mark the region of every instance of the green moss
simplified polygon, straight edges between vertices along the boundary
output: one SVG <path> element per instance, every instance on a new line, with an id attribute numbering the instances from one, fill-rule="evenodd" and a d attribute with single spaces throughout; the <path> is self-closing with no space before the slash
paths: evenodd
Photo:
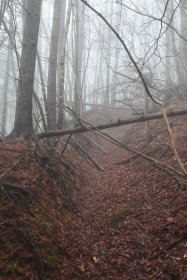
<path id="1" fill-rule="evenodd" d="M 53 227 L 52 223 L 49 222 L 45 220 L 44 220 L 40 222 L 39 225 L 40 228 L 46 230 L 46 229 L 50 231 L 51 231 Z"/>

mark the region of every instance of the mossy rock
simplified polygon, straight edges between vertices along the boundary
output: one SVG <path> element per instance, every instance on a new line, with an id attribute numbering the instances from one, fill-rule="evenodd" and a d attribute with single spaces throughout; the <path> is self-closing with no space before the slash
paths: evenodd
<path id="1" fill-rule="evenodd" d="M 109 217 L 108 216 L 107 224 L 110 226 L 115 227 L 121 222 L 125 219 L 131 214 L 132 214 L 133 210 L 132 209 L 128 203 L 120 203 L 122 204 L 117 205 L 112 211 Z"/>

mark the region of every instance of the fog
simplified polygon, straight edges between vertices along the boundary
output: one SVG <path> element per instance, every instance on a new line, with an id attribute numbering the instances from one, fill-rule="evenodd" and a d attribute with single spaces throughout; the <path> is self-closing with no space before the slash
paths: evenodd
<path id="1" fill-rule="evenodd" d="M 113 114 L 119 119 L 118 112 L 119 108 L 128 111 L 128 116 L 139 109 L 149 113 L 152 109 L 152 104 L 147 96 L 139 74 L 126 51 L 116 36 L 101 18 L 81 1 L 72 1 L 72 7 L 70 1 L 51 1 L 41 1 L 41 14 L 37 15 L 40 23 L 39 30 L 31 30 L 31 34 L 38 31 L 37 52 L 34 69 L 34 82 L 32 86 L 37 97 L 32 98 L 32 121 L 36 132 L 48 129 L 62 128 L 65 123 L 73 119 L 71 112 L 64 107 L 68 107 L 79 117 L 86 117 L 88 111 L 96 111 L 100 114 L 104 112 L 112 115 L 104 121 L 111 121 Z M 141 72 L 152 95 L 167 104 L 172 100 L 184 100 L 186 92 L 186 61 L 187 57 L 186 30 L 186 0 L 180 1 L 158 1 L 154 0 L 130 1 L 95 1 L 91 0 L 87 2 L 102 15 L 115 30 L 126 45 L 131 55 Z M 27 17 L 35 17 L 34 10 L 28 11 L 30 7 L 26 1 L 10 0 L 12 1 L 1 0 L 0 59 L 0 93 L 1 133 L 3 137 L 11 132 L 15 125 L 15 114 L 20 102 L 17 97 L 25 93 L 20 90 L 19 82 L 23 76 L 22 69 L 26 69 L 29 58 L 29 51 L 27 63 L 23 66 L 22 57 L 24 46 L 24 29 L 27 22 Z M 120 118 L 127 117 L 125 112 L 123 117 L 120 111 Z M 26 44 L 33 44 L 27 39 Z M 32 0 L 33 4 L 37 1 Z"/>

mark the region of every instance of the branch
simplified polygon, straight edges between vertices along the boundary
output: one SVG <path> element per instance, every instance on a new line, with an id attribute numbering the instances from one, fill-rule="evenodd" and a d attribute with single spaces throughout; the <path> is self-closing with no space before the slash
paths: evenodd
<path id="1" fill-rule="evenodd" d="M 91 6 L 88 2 L 84 0 L 79 0 L 83 3 L 96 14 L 101 18 L 112 31 L 120 42 L 124 48 L 127 54 L 130 59 L 130 60 L 134 66 L 142 82 L 144 87 L 147 94 L 153 102 L 157 104 L 158 105 L 161 103 L 155 99 L 152 95 L 147 85 L 144 77 L 139 67 L 134 59 L 131 54 L 125 42 L 119 34 L 108 21 L 103 15 Z"/>
<path id="2" fill-rule="evenodd" d="M 95 127 L 90 125 L 77 128 L 74 128 L 62 130 L 53 130 L 46 132 L 39 133 L 38 136 L 40 139 L 53 137 L 62 136 L 70 134 L 74 134 L 92 131 L 94 131 L 98 129 L 101 130 L 110 128 L 115 127 L 136 123 L 149 121 L 153 120 L 160 119 L 163 117 L 162 113 L 158 113 L 156 114 L 152 114 L 144 115 L 139 117 L 135 117 L 124 120 L 119 120 L 116 122 L 114 122 L 106 124 L 102 124 Z M 166 112 L 167 116 L 168 117 L 172 117 L 176 116 L 185 115 L 187 114 L 187 109 L 184 109 L 180 110 L 170 111 Z"/>
<path id="3" fill-rule="evenodd" d="M 147 94 L 150 98 L 160 109 L 162 113 L 167 129 L 171 139 L 171 143 L 173 151 L 174 154 L 178 163 L 178 164 L 185 175 L 187 176 L 187 171 L 180 158 L 177 150 L 175 140 L 172 133 L 169 123 L 163 103 L 153 97 L 150 91 L 143 74 L 142 73 L 138 65 L 132 56 L 125 42 L 119 34 L 111 25 L 107 20 L 101 13 L 96 10 L 84 0 L 79 0 L 83 3 L 88 7 L 103 20 L 112 31 L 121 43 L 125 50 L 128 55 L 129 58 L 133 64 L 141 80 L 145 90 Z"/>

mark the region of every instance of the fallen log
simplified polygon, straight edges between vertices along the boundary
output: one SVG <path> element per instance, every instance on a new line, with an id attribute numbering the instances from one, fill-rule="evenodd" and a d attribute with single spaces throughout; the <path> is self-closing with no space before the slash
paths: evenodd
<path id="1" fill-rule="evenodd" d="M 111 122 L 107 124 L 101 124 L 97 126 L 87 125 L 88 126 L 83 126 L 76 128 L 67 129 L 61 130 L 52 130 L 47 132 L 43 132 L 38 134 L 39 139 L 61 136 L 70 134 L 74 134 L 92 131 L 97 130 L 101 130 L 131 124 L 136 123 L 149 121 L 163 118 L 163 117 L 162 113 L 155 113 L 157 114 L 152 114 L 144 115 L 127 119 L 125 120 L 119 120 L 116 122 Z M 187 114 L 187 109 L 183 109 L 179 110 L 171 110 L 166 112 L 167 116 L 169 117 L 173 117 Z"/>

